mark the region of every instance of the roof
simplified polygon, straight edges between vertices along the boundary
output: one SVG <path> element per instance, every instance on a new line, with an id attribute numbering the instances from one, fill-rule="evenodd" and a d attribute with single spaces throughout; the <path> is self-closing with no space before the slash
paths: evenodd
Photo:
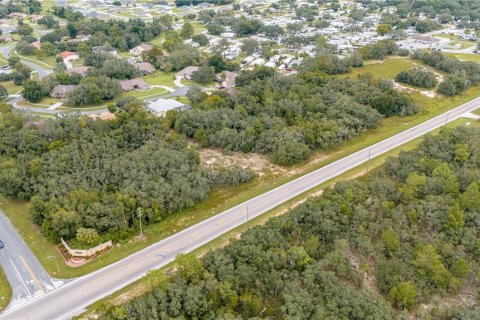
<path id="1" fill-rule="evenodd" d="M 152 103 L 148 105 L 147 104 L 147 108 L 155 112 L 156 113 L 163 113 L 171 110 L 180 109 L 184 109 L 189 108 L 188 106 L 176 100 L 159 98 L 159 99 Z"/>
<path id="2" fill-rule="evenodd" d="M 137 70 L 145 72 L 151 72 L 155 71 L 155 67 L 151 64 L 148 62 L 140 62 L 142 63 L 138 63 L 134 64 L 134 66 Z"/>
<path id="3" fill-rule="evenodd" d="M 199 67 L 195 66 L 189 66 L 185 68 L 177 73 L 176 72 L 176 77 L 183 77 L 187 76 L 191 77 L 191 75 L 195 72 L 199 70 Z"/>
<path id="4" fill-rule="evenodd" d="M 142 90 L 146 90 L 151 88 L 151 86 L 141 78 L 135 78 L 133 79 L 120 81 L 120 85 L 123 91 L 128 91 L 136 89 Z"/>
<path id="5" fill-rule="evenodd" d="M 60 57 L 63 59 L 65 59 L 69 57 L 76 56 L 77 56 L 77 54 L 73 52 L 69 51 L 64 51 L 60 53 L 59 56 Z"/>
<path id="6" fill-rule="evenodd" d="M 3 34 L 1 34 L 0 37 L 1 41 L 2 40 L 12 39 L 12 38 L 11 34 L 7 33 Z"/>
<path id="7" fill-rule="evenodd" d="M 102 113 L 98 115 L 99 114 L 91 114 L 87 116 L 89 117 L 95 121 L 98 119 L 106 121 L 109 120 L 115 120 L 116 118 L 115 114 L 112 113 L 108 111 L 106 111 Z"/>
<path id="8" fill-rule="evenodd" d="M 412 38 L 415 40 L 425 42 L 431 43 L 435 43 L 440 42 L 440 39 L 438 39 L 434 37 L 426 36 L 418 34 L 415 34 Z"/>
<path id="9" fill-rule="evenodd" d="M 73 85 L 56 85 L 52 90 L 50 94 L 51 94 L 51 96 L 66 94 L 74 90 L 77 86 Z"/>
<path id="10" fill-rule="evenodd" d="M 86 66 L 77 66 L 79 67 L 75 67 L 69 68 L 65 71 L 69 74 L 77 73 L 81 75 L 85 75 L 90 67 Z"/>
<path id="11" fill-rule="evenodd" d="M 153 46 L 145 43 L 143 43 L 141 44 L 131 50 L 139 49 L 145 51 L 147 51 L 153 49 Z"/>

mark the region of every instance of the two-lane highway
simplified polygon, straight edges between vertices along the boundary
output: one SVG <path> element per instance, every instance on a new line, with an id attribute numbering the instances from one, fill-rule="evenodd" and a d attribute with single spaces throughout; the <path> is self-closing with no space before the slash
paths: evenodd
<path id="1" fill-rule="evenodd" d="M 249 218 L 254 218 L 318 185 L 335 177 L 373 158 L 397 147 L 460 117 L 465 113 L 472 111 L 480 106 L 480 97 L 463 105 L 385 140 L 348 156 L 272 190 L 180 232 L 155 244 L 120 261 L 76 280 L 31 301 L 22 306 L 12 309 L 3 314 L 0 319 L 49 319 L 67 319 L 82 312 L 85 307 L 142 277 L 150 270 L 162 267 L 174 259 L 176 255 L 196 249 L 223 234 L 246 222 L 247 218 L 247 206 Z"/>
<path id="2" fill-rule="evenodd" d="M 4 244 L 4 248 L 0 250 L 0 263 L 9 281 L 13 291 L 12 298 L 9 307 L 13 307 L 24 304 L 25 302 L 48 292 L 61 285 L 62 281 L 52 280 L 18 234 L 8 219 L 0 211 L 0 239 Z"/>

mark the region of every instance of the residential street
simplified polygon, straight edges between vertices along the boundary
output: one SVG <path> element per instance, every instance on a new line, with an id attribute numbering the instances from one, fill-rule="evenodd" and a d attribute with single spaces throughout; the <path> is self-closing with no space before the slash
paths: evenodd
<path id="1" fill-rule="evenodd" d="M 52 280 L 11 224 L 0 210 L 0 240 L 4 243 L 5 247 L 0 250 L 0 264 L 8 279 L 13 290 L 12 300 L 9 307 L 14 307 L 20 305 L 33 298 L 40 296 L 53 289 L 60 286 L 63 282 L 58 280 Z"/>
<path id="2" fill-rule="evenodd" d="M 49 319 L 66 319 L 82 312 L 87 306 L 129 284 L 143 276 L 150 270 L 161 267 L 172 261 L 180 253 L 189 252 L 203 245 L 247 221 L 247 211 L 250 219 L 256 217 L 318 185 L 335 177 L 373 158 L 397 147 L 460 117 L 464 114 L 474 110 L 480 106 L 480 97 L 463 105 L 378 143 L 339 160 L 250 200 L 178 233 L 124 259 L 102 269 L 71 282 L 42 296 L 36 298 L 23 305 L 7 311 L 0 319 Z M 7 253 L 8 256 L 15 253 Z"/>
<path id="3" fill-rule="evenodd" d="M 39 78 L 41 79 L 45 77 L 49 74 L 53 72 L 53 71 L 45 67 L 45 68 L 42 67 L 38 64 L 28 61 L 24 59 L 21 59 L 21 62 L 29 67 L 38 74 Z M 15 48 L 12 46 L 0 46 L 0 54 L 2 54 L 7 60 L 10 56 L 10 52 Z"/>

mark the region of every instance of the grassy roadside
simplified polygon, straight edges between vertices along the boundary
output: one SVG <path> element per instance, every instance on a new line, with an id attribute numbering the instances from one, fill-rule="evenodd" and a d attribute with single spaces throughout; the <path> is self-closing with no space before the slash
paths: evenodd
<path id="1" fill-rule="evenodd" d="M 226 190 L 215 190 L 206 201 L 192 208 L 177 213 L 167 218 L 159 224 L 147 226 L 145 230 L 147 237 L 146 242 L 132 242 L 113 248 L 110 252 L 79 268 L 70 268 L 61 263 L 61 258 L 56 251 L 54 245 L 43 237 L 40 231 L 33 224 L 27 212 L 27 203 L 0 198 L 0 202 L 5 202 L 0 208 L 8 215 L 30 247 L 48 272 L 57 278 L 71 278 L 86 274 L 119 260 L 151 244 L 159 241 L 181 230 L 285 183 L 309 172 L 313 171 L 352 153 L 385 139 L 464 103 L 480 95 L 480 87 L 472 87 L 461 95 L 450 98 L 441 97 L 429 98 L 417 93 L 412 93 L 412 96 L 421 108 L 417 115 L 402 118 L 394 117 L 383 119 L 380 126 L 362 134 L 358 137 L 329 151 L 316 151 L 307 163 L 292 167 L 291 171 L 297 174 L 289 176 L 267 176 L 246 185 Z M 409 68 L 409 63 L 405 64 L 406 59 L 402 58 L 392 59 L 392 63 L 370 64 L 358 69 L 385 77 L 386 69 L 391 69 L 394 61 L 400 63 L 403 69 Z M 395 67 L 391 74 L 396 73 L 399 67 Z M 57 259 L 45 259 L 51 256 Z M 56 270 L 58 264 L 61 270 Z"/>
<path id="2" fill-rule="evenodd" d="M 333 186 L 337 182 L 360 177 L 377 168 L 383 164 L 387 158 L 396 156 L 401 152 L 415 149 L 422 141 L 424 137 L 419 137 L 363 164 L 348 171 L 290 200 L 245 224 L 240 226 L 193 251 L 195 255 L 202 256 L 208 252 L 219 248 L 226 245 L 245 231 L 252 226 L 262 224 L 271 218 L 277 216 L 287 213 L 291 209 L 313 196 L 319 195 L 325 188 Z M 98 310 L 100 311 L 111 305 L 118 305 L 124 303 L 129 299 L 140 295 L 149 290 L 144 277 L 111 295 L 105 298 L 100 300 L 88 307 L 86 312 L 75 319 L 90 319 Z M 478 121 L 472 123 L 470 119 L 461 118 L 448 124 L 449 127 L 465 126 L 469 121 L 473 127 L 480 128 L 480 122 Z M 175 261 L 159 269 L 164 272 L 175 269 Z M 438 133 L 440 129 L 436 129 L 433 134 Z"/>
<path id="3" fill-rule="evenodd" d="M 1 267 L 0 268 L 0 312 L 6 308 L 10 302 L 12 297 L 12 290 L 8 281 Z"/>

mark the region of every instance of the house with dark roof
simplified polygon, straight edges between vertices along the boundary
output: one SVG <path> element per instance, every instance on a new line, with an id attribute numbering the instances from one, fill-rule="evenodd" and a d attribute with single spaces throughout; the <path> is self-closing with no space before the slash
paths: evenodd
<path id="1" fill-rule="evenodd" d="M 193 73 L 199 70 L 199 67 L 195 66 L 189 66 L 185 68 L 177 73 L 175 74 L 176 78 L 180 78 L 186 80 L 191 80 L 192 78 Z"/>
<path id="2" fill-rule="evenodd" d="M 133 48 L 128 52 L 134 56 L 139 56 L 143 54 L 145 52 L 149 51 L 153 49 L 153 46 L 148 44 L 143 43 L 136 47 Z"/>
<path id="3" fill-rule="evenodd" d="M 148 62 L 141 62 L 139 63 L 135 63 L 133 66 L 143 74 L 149 74 L 155 71 L 156 70 L 154 66 Z"/>
<path id="4" fill-rule="evenodd" d="M 152 89 L 151 88 L 151 86 L 142 79 L 140 78 L 135 78 L 133 79 L 120 81 L 120 85 L 123 92 L 127 92 L 133 90 L 138 90 L 143 91 Z"/>
<path id="5" fill-rule="evenodd" d="M 56 85 L 52 90 L 50 94 L 51 97 L 59 99 L 65 99 L 69 93 L 73 91 L 77 86 L 75 85 Z"/>

